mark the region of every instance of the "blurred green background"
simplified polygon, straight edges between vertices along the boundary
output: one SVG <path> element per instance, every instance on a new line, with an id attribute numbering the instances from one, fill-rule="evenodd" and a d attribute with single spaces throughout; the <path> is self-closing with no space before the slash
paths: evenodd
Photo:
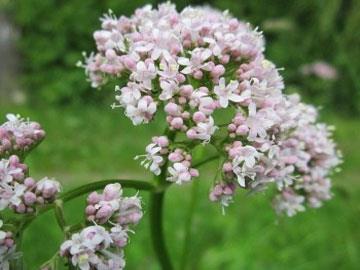
<path id="1" fill-rule="evenodd" d="M 335 137 L 344 155 L 343 171 L 334 177 L 334 198 L 319 209 L 307 211 L 292 218 L 277 218 L 270 206 L 270 194 L 265 193 L 254 196 L 239 193 L 234 204 L 228 210 L 226 216 L 222 216 L 219 206 L 208 202 L 207 195 L 209 187 L 208 178 L 212 178 L 212 170 L 218 164 L 208 164 L 202 171 L 190 246 L 189 269 L 360 269 L 360 184 L 358 180 L 360 161 L 360 124 L 359 120 L 360 102 L 360 0 L 345 0 L 259 1 L 212 0 L 208 1 L 175 1 L 179 10 L 188 5 L 208 4 L 221 9 L 227 9 L 238 18 L 247 21 L 263 30 L 267 41 L 266 56 L 278 66 L 286 68 L 281 72 L 284 77 L 288 92 L 298 92 L 307 101 L 322 107 L 320 119 L 336 126 Z M 40 122 L 47 132 L 47 138 L 42 144 L 27 160 L 35 177 L 53 176 L 62 182 L 66 189 L 91 181 L 115 177 L 126 177 L 148 179 L 152 176 L 145 172 L 133 158 L 136 154 L 142 153 L 151 136 L 162 132 L 164 123 L 159 119 L 149 125 L 133 127 L 129 120 L 124 118 L 120 110 L 110 110 L 114 90 L 105 88 L 100 91 L 91 89 L 82 70 L 75 67 L 76 62 L 82 58 L 81 52 L 95 50 L 92 34 L 100 25 L 98 18 L 110 8 L 117 14 L 130 15 L 136 8 L 149 3 L 156 4 L 161 1 L 91 0 L 0 0 L 0 115 L 3 120 L 5 112 L 16 112 Z M 26 269 L 38 269 L 40 263 L 50 258 L 62 241 L 62 236 L 57 227 L 52 213 L 48 213 L 29 227 L 24 240 Z M 191 185 L 171 187 L 166 198 L 166 218 L 165 225 L 170 252 L 176 265 L 181 257 L 185 220 L 190 199 Z M 158 269 L 150 243 L 146 209 L 147 195 L 142 193 L 144 199 L 145 217 L 131 238 L 131 244 L 126 248 L 127 269 Z M 325 79 L 318 76 L 304 76 L 300 67 L 317 61 L 327 62 L 337 70 L 337 78 Z M 83 217 L 84 197 L 66 205 L 69 220 L 74 223 Z"/>

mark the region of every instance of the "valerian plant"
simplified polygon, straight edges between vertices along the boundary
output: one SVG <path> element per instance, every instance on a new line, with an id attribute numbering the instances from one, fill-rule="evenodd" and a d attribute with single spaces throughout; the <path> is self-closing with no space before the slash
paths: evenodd
<path id="1" fill-rule="evenodd" d="M 302 103 L 298 95 L 285 95 L 283 80 L 276 66 L 264 57 L 264 40 L 261 32 L 234 18 L 227 12 L 222 13 L 207 7 L 188 7 L 179 13 L 171 3 L 164 3 L 154 9 L 150 6 L 141 7 L 130 17 L 117 17 L 111 11 L 101 18 L 101 29 L 94 33 L 97 51 L 85 57 L 85 61 L 78 64 L 84 69 L 92 86 L 97 88 L 109 82 L 116 82 L 114 108 L 121 108 L 134 125 L 147 124 L 155 118 L 165 115 L 167 127 L 163 134 L 153 137 L 145 149 L 145 153 L 134 157 L 155 176 L 152 181 L 117 179 L 104 180 L 84 185 L 64 193 L 60 193 L 60 183 L 48 178 L 37 181 L 29 177 L 24 158 L 46 135 L 39 124 L 8 114 L 8 121 L 0 127 L 0 202 L 1 209 L 9 208 L 17 213 L 18 218 L 12 224 L 5 220 L 0 232 L 0 256 L 3 269 L 9 269 L 9 262 L 21 256 L 19 243 L 24 230 L 36 217 L 49 210 L 54 210 L 58 223 L 64 234 L 65 239 L 58 252 L 43 265 L 41 269 L 57 269 L 61 256 L 70 269 L 121 269 L 125 267 L 124 248 L 129 241 L 129 234 L 143 216 L 141 200 L 138 196 L 126 197 L 122 196 L 122 187 L 151 192 L 148 212 L 152 243 L 162 269 L 170 270 L 174 268 L 167 251 L 163 229 L 163 215 L 164 195 L 171 184 L 182 185 L 196 181 L 200 175 L 198 167 L 213 160 L 219 160 L 219 168 L 214 171 L 214 181 L 209 183 L 209 199 L 213 202 L 219 202 L 223 211 L 233 202 L 233 196 L 243 190 L 254 193 L 271 188 L 277 192 L 272 203 L 277 213 L 292 216 L 308 207 L 319 207 L 331 197 L 331 182 L 329 178 L 341 162 L 341 157 L 332 138 L 332 128 L 317 121 L 317 110 L 312 106 Z M 62 204 L 88 192 L 84 223 L 69 225 L 64 218 Z M 195 148 L 212 148 L 217 154 L 205 157 L 197 164 L 192 160 Z"/>

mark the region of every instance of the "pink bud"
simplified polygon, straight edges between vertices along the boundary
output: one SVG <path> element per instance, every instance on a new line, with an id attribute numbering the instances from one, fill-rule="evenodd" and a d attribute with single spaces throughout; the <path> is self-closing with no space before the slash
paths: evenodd
<path id="1" fill-rule="evenodd" d="M 171 122 L 171 126 L 176 129 L 181 129 L 183 124 L 183 119 L 179 117 L 174 118 Z"/>
<path id="2" fill-rule="evenodd" d="M 193 88 L 191 85 L 183 85 L 180 90 L 180 94 L 186 97 L 192 96 L 191 95 L 194 89 Z"/>
<path id="3" fill-rule="evenodd" d="M 232 169 L 232 164 L 229 162 L 227 162 L 223 164 L 223 168 L 224 172 L 231 172 L 233 168 Z"/>
<path id="4" fill-rule="evenodd" d="M 26 211 L 26 206 L 22 203 L 20 204 L 16 207 L 16 212 L 19 213 L 25 213 Z"/>
<path id="5" fill-rule="evenodd" d="M 203 72 L 200 70 L 198 70 L 194 72 L 193 76 L 194 78 L 199 80 L 202 79 L 203 75 Z"/>
<path id="6" fill-rule="evenodd" d="M 193 116 L 193 119 L 196 123 L 200 122 L 204 122 L 206 119 L 206 115 L 202 112 L 199 111 L 195 112 Z"/>
<path id="7" fill-rule="evenodd" d="M 179 97 L 178 100 L 179 104 L 183 105 L 187 103 L 187 101 L 185 97 Z"/>
<path id="8" fill-rule="evenodd" d="M 96 212 L 96 208 L 92 205 L 88 205 L 85 210 L 86 215 L 94 215 Z"/>
<path id="9" fill-rule="evenodd" d="M 240 125 L 236 130 L 236 134 L 239 135 L 246 135 L 249 131 L 249 130 L 248 126 L 244 125 Z"/>
<path id="10" fill-rule="evenodd" d="M 127 69 L 131 70 L 135 69 L 136 65 L 136 61 L 130 57 L 126 56 L 123 56 L 122 58 L 122 62 Z"/>
<path id="11" fill-rule="evenodd" d="M 172 102 L 171 102 L 167 104 L 166 104 L 164 109 L 166 113 L 167 113 L 171 115 L 177 115 L 178 113 L 178 105 Z"/>
<path id="12" fill-rule="evenodd" d="M 173 152 L 169 154 L 168 159 L 172 162 L 179 162 L 183 160 L 183 156 L 181 154 L 174 152 Z"/>
<path id="13" fill-rule="evenodd" d="M 110 60 L 111 60 L 117 57 L 116 52 L 112 49 L 108 49 L 107 51 L 106 49 L 105 56 L 106 58 Z"/>
<path id="14" fill-rule="evenodd" d="M 236 127 L 237 128 L 235 124 L 232 123 L 228 125 L 228 129 L 231 133 L 232 132 L 236 131 Z"/>
<path id="15" fill-rule="evenodd" d="M 157 139 L 157 143 L 160 147 L 164 148 L 168 146 L 169 145 L 169 141 L 167 137 L 165 136 L 159 136 Z"/>
<path id="16" fill-rule="evenodd" d="M 36 201 L 36 196 L 33 192 L 27 191 L 26 193 L 25 191 L 24 198 L 24 203 L 29 206 L 33 205 Z"/>
<path id="17" fill-rule="evenodd" d="M 198 177 L 199 175 L 199 173 L 197 169 L 191 168 L 189 171 L 191 176 L 194 177 Z"/>
<path id="18" fill-rule="evenodd" d="M 225 73 L 225 69 L 223 65 L 217 65 L 212 69 L 211 74 L 213 77 L 217 78 L 224 74 Z"/>
<path id="19" fill-rule="evenodd" d="M 101 200 L 101 196 L 98 193 L 94 191 L 95 192 L 90 193 L 87 199 L 88 204 L 96 204 Z"/>
<path id="20" fill-rule="evenodd" d="M 30 188 L 34 187 L 36 183 L 34 179 L 29 177 L 25 179 L 24 181 L 25 187 L 26 185 L 29 189 Z"/>
<path id="21" fill-rule="evenodd" d="M 181 83 L 185 82 L 186 78 L 183 74 L 180 73 L 176 75 L 176 78 L 179 83 Z"/>
<path id="22" fill-rule="evenodd" d="M 105 200 L 108 201 L 115 199 L 117 199 L 120 195 L 122 193 L 121 186 L 120 184 L 109 184 L 104 188 L 103 195 Z"/>
<path id="23" fill-rule="evenodd" d="M 228 55 L 223 55 L 220 60 L 222 64 L 226 64 L 229 63 L 230 59 L 230 56 Z"/>
<path id="24" fill-rule="evenodd" d="M 193 129 L 189 129 L 186 133 L 186 134 L 189 139 L 196 139 L 197 135 L 196 131 Z"/>
<path id="25" fill-rule="evenodd" d="M 102 206 L 97 212 L 95 216 L 97 218 L 95 219 L 102 220 L 106 220 L 103 222 L 105 222 L 110 218 L 113 213 L 113 211 L 111 207 L 112 206 L 106 205 Z"/>

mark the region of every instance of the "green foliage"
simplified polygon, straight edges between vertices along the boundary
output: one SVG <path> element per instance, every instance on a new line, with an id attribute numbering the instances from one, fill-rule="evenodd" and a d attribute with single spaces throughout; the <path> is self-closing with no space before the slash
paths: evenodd
<path id="1" fill-rule="evenodd" d="M 267 56 L 280 67 L 285 67 L 283 73 L 287 87 L 295 88 L 309 100 L 325 107 L 352 113 L 358 112 L 360 103 L 360 81 L 357 76 L 360 72 L 360 62 L 356 61 L 360 56 L 360 33 L 358 29 L 360 22 L 359 1 L 338 0 L 270 1 L 262 1 L 258 0 L 248 1 L 219 0 L 205 1 L 197 0 L 187 1 L 175 1 L 179 10 L 188 5 L 209 4 L 222 9 L 227 9 L 237 17 L 263 29 L 267 42 Z M 81 69 L 75 68 L 75 64 L 81 57 L 81 51 L 91 52 L 95 49 L 92 34 L 100 25 L 98 18 L 110 8 L 118 15 L 130 15 L 136 8 L 146 4 L 156 4 L 162 1 L 128 0 L 107 0 L 103 1 L 91 0 L 64 0 L 60 1 L 50 0 L 35 0 L 29 1 L 15 0 L 12 4 L 13 17 L 22 34 L 18 44 L 23 58 L 23 72 L 21 78 L 24 86 L 28 91 L 30 99 L 34 102 L 61 104 L 78 101 L 85 102 L 112 100 L 112 91 L 104 91 L 100 93 L 91 89 Z M 339 73 L 339 79 L 334 81 L 326 81 L 313 77 L 305 77 L 300 74 L 299 66 L 319 60 L 324 60 L 335 66 Z M 113 90 L 108 85 L 107 89 Z"/>

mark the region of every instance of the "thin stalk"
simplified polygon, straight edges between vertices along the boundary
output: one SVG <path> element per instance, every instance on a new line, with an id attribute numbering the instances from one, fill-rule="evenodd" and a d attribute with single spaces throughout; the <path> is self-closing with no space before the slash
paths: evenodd
<path id="1" fill-rule="evenodd" d="M 63 201 L 58 199 L 54 203 L 54 212 L 56 219 L 57 222 L 59 226 L 62 231 L 62 232 L 66 233 L 66 231 L 65 229 L 67 226 L 64 215 L 63 205 Z"/>
<path id="2" fill-rule="evenodd" d="M 172 270 L 174 269 L 171 262 L 165 243 L 163 227 L 163 203 L 165 194 L 163 190 L 162 192 L 152 192 L 150 198 L 150 208 L 149 212 L 150 222 L 150 226 L 152 242 L 155 253 L 162 269 L 165 270 Z"/>
<path id="3" fill-rule="evenodd" d="M 191 196 L 188 211 L 185 224 L 185 233 L 184 238 L 182 255 L 180 265 L 180 270 L 185 270 L 187 266 L 188 257 L 191 244 L 191 242 L 192 224 L 196 206 L 197 202 L 198 192 L 200 182 L 199 181 L 195 181 L 192 183 Z"/>
<path id="4" fill-rule="evenodd" d="M 154 189 L 154 185 L 149 182 L 137 180 L 112 179 L 107 179 L 109 180 L 103 180 L 83 185 L 79 187 L 66 192 L 58 197 L 61 199 L 65 202 L 69 201 L 75 198 L 95 190 L 103 189 L 106 185 L 114 183 L 119 183 L 121 184 L 123 188 L 133 188 L 139 190 L 144 190 L 148 191 Z"/>

